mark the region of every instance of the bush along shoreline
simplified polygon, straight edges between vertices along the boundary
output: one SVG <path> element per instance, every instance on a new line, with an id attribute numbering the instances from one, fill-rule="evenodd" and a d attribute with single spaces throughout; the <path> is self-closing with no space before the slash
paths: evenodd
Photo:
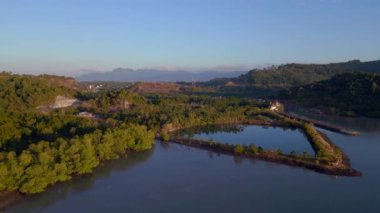
<path id="1" fill-rule="evenodd" d="M 75 137 L 71 139 L 58 138 L 54 143 L 43 141 L 31 145 L 20 154 L 18 155 L 13 151 L 1 153 L 0 158 L 0 191 L 18 191 L 24 194 L 33 194 L 42 192 L 50 185 L 59 182 L 70 180 L 73 176 L 91 173 L 101 162 L 118 158 L 123 156 L 127 156 L 127 152 L 137 152 L 146 150 L 152 148 L 154 141 L 154 132 L 149 130 L 145 126 L 133 125 L 121 125 L 120 127 L 107 129 L 103 131 L 98 130 L 80 137 Z"/>

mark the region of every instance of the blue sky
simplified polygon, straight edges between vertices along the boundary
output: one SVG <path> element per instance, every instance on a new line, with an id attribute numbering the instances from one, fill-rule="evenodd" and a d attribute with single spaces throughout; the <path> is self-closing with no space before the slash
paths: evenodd
<path id="1" fill-rule="evenodd" d="M 380 1 L 376 0 L 132 0 L 128 1 L 106 0 L 102 1 L 90 0 L 0 0 L 0 70 L 28 73 L 50 73 L 70 75 L 76 75 L 88 70 L 110 70 L 117 67 L 165 67 L 169 69 L 187 69 L 224 67 L 228 70 L 267 64 L 278 64 L 290 62 L 318 63 L 344 61 L 353 59 L 370 60 L 380 59 Z"/>

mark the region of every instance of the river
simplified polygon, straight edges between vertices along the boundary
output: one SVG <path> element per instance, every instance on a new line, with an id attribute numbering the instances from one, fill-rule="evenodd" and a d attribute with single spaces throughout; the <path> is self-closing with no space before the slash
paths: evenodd
<path id="1" fill-rule="evenodd" d="M 5 212 L 165 212 L 380 212 L 380 140 L 380 120 L 356 118 L 320 117 L 319 119 L 332 122 L 361 132 L 360 136 L 354 137 L 342 135 L 323 130 L 330 138 L 336 144 L 349 156 L 353 167 L 364 173 L 362 177 L 339 177 L 329 176 L 304 169 L 257 160 L 229 156 L 176 144 L 157 142 L 152 150 L 146 152 L 130 154 L 128 158 L 108 162 L 103 166 L 96 169 L 93 174 L 75 178 L 69 182 L 61 183 L 49 188 L 42 194 L 31 196 L 8 208 Z"/>

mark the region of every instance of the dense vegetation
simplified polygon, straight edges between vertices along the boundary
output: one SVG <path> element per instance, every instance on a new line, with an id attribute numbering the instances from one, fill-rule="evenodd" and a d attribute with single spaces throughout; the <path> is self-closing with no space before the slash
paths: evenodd
<path id="1" fill-rule="evenodd" d="M 272 67 L 261 70 L 255 69 L 250 71 L 246 74 L 242 75 L 237 78 L 216 79 L 207 83 L 206 85 L 223 85 L 230 81 L 239 86 L 251 86 L 269 88 L 284 88 L 303 85 L 323 80 L 326 80 L 336 75 L 349 72 L 380 72 L 380 61 L 361 62 L 357 60 L 353 60 L 345 63 L 317 64 L 295 64 L 295 63 L 283 65 L 276 67 Z"/>
<path id="2" fill-rule="evenodd" d="M 262 107 L 267 107 L 267 103 L 263 102 L 233 98 L 205 97 L 180 95 L 170 96 L 155 95 L 141 96 L 128 90 L 117 90 L 94 92 L 77 91 L 74 85 L 63 85 L 57 82 L 66 82 L 64 78 L 48 76 L 24 76 L 2 73 L 0 84 L 1 89 L 0 134 L 0 191 L 18 190 L 24 193 L 37 193 L 42 191 L 49 185 L 70 179 L 73 175 L 88 173 L 101 162 L 123 156 L 129 151 L 141 151 L 151 148 L 156 134 L 161 134 L 163 138 L 167 140 L 168 132 L 175 129 L 196 125 L 209 124 L 219 122 L 238 122 L 252 116 L 260 117 L 260 113 L 267 111 Z M 81 106 L 52 110 L 42 113 L 38 110 L 37 106 L 50 104 L 57 95 L 70 96 L 74 95 L 82 101 Z M 80 111 L 87 111 L 97 115 L 91 119 L 77 116 Z"/>
<path id="3" fill-rule="evenodd" d="M 7 72 L 0 72 L 0 109 L 2 110 L 11 111 L 28 110 L 36 107 L 40 105 L 46 104 L 53 101 L 56 96 L 60 94 L 65 94 L 69 96 L 74 95 L 75 82 L 73 79 L 61 77 L 57 77 L 45 75 L 32 77 L 33 76 L 21 75 L 13 75 Z"/>
<path id="4" fill-rule="evenodd" d="M 380 72 L 380 61 L 366 62 L 361 62 L 356 60 L 345 63 L 319 64 L 289 64 L 280 66 L 275 68 L 262 71 L 254 70 L 251 71 L 245 75 L 240 76 L 237 81 L 247 84 L 252 84 L 257 86 L 270 87 L 286 87 L 297 86 L 319 81 L 328 79 L 335 75 L 348 72 L 360 71 L 361 72 Z"/>
<path id="5" fill-rule="evenodd" d="M 18 154 L 14 151 L 4 152 L 0 153 L 0 190 L 13 190 L 17 189 L 24 193 L 37 193 L 42 191 L 49 185 L 57 182 L 69 180 L 72 175 L 90 173 L 101 161 L 114 159 L 124 154 L 126 150 L 139 151 L 150 149 L 153 143 L 154 135 L 152 131 L 147 131 L 145 127 L 132 125 L 127 125 L 117 128 L 109 129 L 102 131 L 98 130 L 80 137 L 78 136 L 68 139 L 61 138 L 51 141 L 40 141 L 31 145 Z"/>
<path id="6" fill-rule="evenodd" d="M 133 88 L 127 89 L 98 91 L 78 90 L 71 80 L 59 77 L 47 76 L 20 76 L 2 72 L 0 84 L 1 90 L 0 129 L 0 191 L 17 190 L 24 193 L 37 193 L 42 191 L 48 186 L 57 182 L 65 181 L 76 175 L 89 173 L 103 161 L 113 159 L 127 155 L 129 151 L 140 151 L 152 148 L 155 137 L 160 136 L 165 141 L 170 140 L 170 132 L 183 128 L 212 124 L 241 123 L 254 122 L 254 124 L 279 125 L 302 128 L 302 124 L 284 117 L 267 109 L 269 105 L 268 101 L 228 97 L 215 97 L 209 96 L 174 94 L 158 95 L 154 94 L 140 95 L 133 92 Z M 74 95 L 81 100 L 81 106 L 51 110 L 43 113 L 36 108 L 42 104 L 48 104 L 58 95 L 70 96 Z M 318 146 L 321 138 L 311 135 L 311 140 L 316 143 L 315 150 L 319 157 L 330 161 L 331 157 L 327 146 Z M 242 153 L 246 151 L 247 147 L 232 147 L 237 152 Z M 92 113 L 90 117 L 79 117 L 79 112 Z M 252 152 L 262 152 L 260 148 L 251 147 Z"/>
<path id="7" fill-rule="evenodd" d="M 282 98 L 289 100 L 293 100 L 310 107 L 318 107 L 333 112 L 337 112 L 346 115 L 359 115 L 373 117 L 380 117 L 380 75 L 376 74 L 356 73 L 347 73 L 336 76 L 331 79 L 293 88 L 288 90 L 283 94 Z"/>
<path id="8" fill-rule="evenodd" d="M 84 109 L 99 115 L 110 123 L 117 121 L 142 125 L 146 126 L 150 129 L 160 132 L 170 131 L 175 129 L 199 125 L 218 123 L 223 123 L 238 122 L 247 118 L 251 118 L 264 112 L 271 113 L 266 109 L 262 109 L 267 107 L 269 103 L 262 101 L 257 101 L 250 99 L 226 98 L 220 97 L 198 96 L 176 95 L 156 95 L 140 96 L 128 91 L 114 91 L 99 93 L 95 96 L 87 95 L 87 99 L 83 105 L 86 106 Z M 127 102 L 128 106 L 123 107 L 117 103 Z"/>
<path id="9" fill-rule="evenodd" d="M 88 173 L 102 161 L 116 158 L 124 154 L 128 151 L 141 151 L 151 148 L 154 140 L 154 132 L 149 130 L 144 126 L 124 123 L 111 123 L 96 119 L 82 118 L 77 116 L 78 109 L 71 108 L 56 110 L 47 114 L 39 112 L 35 106 L 51 103 L 57 95 L 69 96 L 76 93 L 75 86 L 65 78 L 50 76 L 20 76 L 2 72 L 0 78 L 1 96 L 0 103 L 2 107 L 0 113 L 0 191 L 18 190 L 24 193 L 35 193 L 43 191 L 47 186 L 56 182 L 68 180 L 74 175 Z"/>

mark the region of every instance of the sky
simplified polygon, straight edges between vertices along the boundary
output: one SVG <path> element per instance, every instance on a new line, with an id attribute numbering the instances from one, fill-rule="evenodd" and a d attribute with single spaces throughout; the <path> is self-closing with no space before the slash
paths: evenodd
<path id="1" fill-rule="evenodd" d="M 185 69 L 191 70 L 202 69 L 218 69 L 225 70 L 248 69 L 258 66 L 293 62 L 302 63 L 322 63 L 346 61 L 354 59 L 365 61 L 380 59 L 380 0 L 122 0 L 0 0 L 0 69 L 20 73 L 44 73 L 66 75 L 79 75 L 85 72 L 111 70 L 118 67 L 138 68 Z"/>

